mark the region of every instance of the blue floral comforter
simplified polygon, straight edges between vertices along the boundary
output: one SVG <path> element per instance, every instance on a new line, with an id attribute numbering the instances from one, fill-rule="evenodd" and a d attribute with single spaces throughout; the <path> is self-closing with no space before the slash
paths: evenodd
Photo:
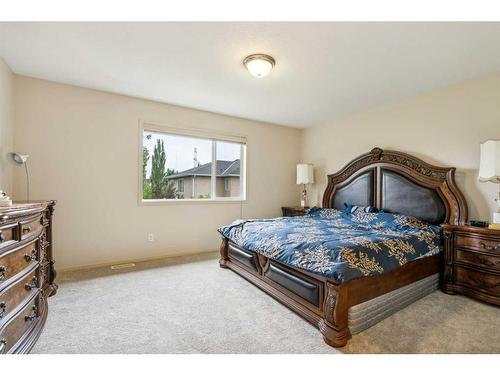
<path id="1" fill-rule="evenodd" d="M 382 274 L 419 258 L 436 254 L 441 250 L 441 242 L 440 227 L 429 225 L 412 217 L 381 212 L 376 213 L 356 212 L 352 214 L 334 209 L 313 208 L 306 216 L 251 220 L 239 220 L 218 230 L 222 235 L 243 248 L 254 251 L 287 265 L 324 276 L 340 283 L 346 282 L 355 278 Z"/>

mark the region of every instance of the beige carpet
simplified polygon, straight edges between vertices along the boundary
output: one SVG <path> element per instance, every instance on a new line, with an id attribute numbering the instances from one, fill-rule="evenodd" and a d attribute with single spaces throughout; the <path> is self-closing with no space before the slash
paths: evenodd
<path id="1" fill-rule="evenodd" d="M 426 297 L 371 328 L 353 337 L 347 346 L 337 350 L 324 344 L 319 331 L 276 301 L 229 270 L 220 269 L 213 254 L 209 256 L 167 260 L 140 264 L 133 272 L 113 271 L 101 269 L 59 275 L 60 288 L 58 294 L 50 299 L 49 314 L 46 326 L 32 353 L 347 353 L 500 353 L 500 309 L 460 296 L 450 296 L 438 291 Z"/>

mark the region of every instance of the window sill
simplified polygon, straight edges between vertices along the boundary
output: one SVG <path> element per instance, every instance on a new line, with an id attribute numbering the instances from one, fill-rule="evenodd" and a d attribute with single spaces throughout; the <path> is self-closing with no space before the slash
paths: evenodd
<path id="1" fill-rule="evenodd" d="M 138 205 L 141 206 L 150 206 L 173 205 L 181 205 L 186 204 L 193 205 L 202 204 L 200 205 L 211 204 L 247 204 L 248 202 L 245 198 L 244 200 L 238 199 L 226 199 L 221 198 L 217 199 L 157 199 L 139 200 Z"/>

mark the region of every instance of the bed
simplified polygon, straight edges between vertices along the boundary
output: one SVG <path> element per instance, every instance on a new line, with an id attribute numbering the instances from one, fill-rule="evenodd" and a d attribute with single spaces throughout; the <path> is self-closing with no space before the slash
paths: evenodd
<path id="1" fill-rule="evenodd" d="M 345 346 L 352 335 L 363 330 L 434 290 L 439 282 L 442 261 L 440 224 L 463 224 L 467 218 L 467 205 L 454 180 L 455 168 L 445 168 L 430 165 L 415 157 L 405 153 L 376 148 L 350 162 L 338 172 L 328 176 L 328 184 L 323 196 L 322 208 L 315 208 L 303 217 L 239 221 L 218 230 L 222 235 L 219 264 L 223 268 L 229 268 L 269 294 L 319 328 L 326 343 L 335 347 Z M 373 207 L 380 212 L 350 211 L 350 206 Z"/>

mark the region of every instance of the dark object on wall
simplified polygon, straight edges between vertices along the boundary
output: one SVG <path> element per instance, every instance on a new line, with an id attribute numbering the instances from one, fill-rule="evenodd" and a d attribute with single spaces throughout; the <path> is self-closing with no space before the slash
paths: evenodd
<path id="1" fill-rule="evenodd" d="M 351 335 L 348 324 L 348 312 L 349 308 L 437 273 L 442 269 L 441 254 L 419 259 L 382 275 L 358 278 L 342 284 L 337 283 L 318 275 L 284 265 L 259 254 L 240 248 L 223 237 L 220 252 L 221 256 L 219 263 L 222 268 L 229 268 L 257 286 L 319 328 L 327 344 L 336 347 L 345 346 Z M 377 208 L 422 218 L 434 223 L 463 224 L 467 219 L 467 208 L 466 203 L 454 180 L 455 168 L 443 168 L 430 165 L 419 159 L 404 153 L 375 148 L 370 152 L 362 155 L 352 161 L 337 173 L 328 176 L 328 184 L 323 197 L 323 207 L 343 209 L 344 202 L 364 206 L 371 205 Z M 243 262 L 241 253 L 245 254 Z"/>
<path id="2" fill-rule="evenodd" d="M 44 326 L 47 316 L 47 298 L 55 294 L 58 286 L 54 282 L 56 274 L 54 268 L 52 234 L 52 217 L 54 209 L 55 200 L 35 203 L 15 204 L 8 208 L 0 210 L 0 354 L 7 353 L 28 353 L 36 342 Z"/>
<path id="3" fill-rule="evenodd" d="M 309 207 L 282 207 L 282 212 L 283 216 L 289 216 L 287 217 L 294 216 L 302 216 L 306 214 L 309 210 Z"/>
<path id="4" fill-rule="evenodd" d="M 488 227 L 489 223 L 485 221 L 471 220 L 470 220 L 469 224 L 470 226 L 479 227 L 485 228 Z"/>

